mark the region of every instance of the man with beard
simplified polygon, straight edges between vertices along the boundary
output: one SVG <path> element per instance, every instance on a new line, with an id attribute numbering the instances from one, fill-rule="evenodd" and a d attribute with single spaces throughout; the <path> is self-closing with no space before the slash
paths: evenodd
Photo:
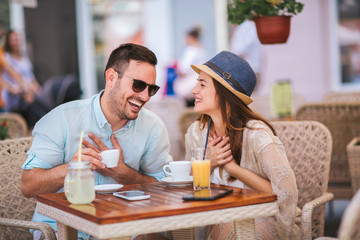
<path id="1" fill-rule="evenodd" d="M 154 53 L 145 47 L 134 44 L 123 44 L 113 51 L 108 60 L 105 71 L 105 89 L 98 94 L 88 99 L 69 102 L 61 105 L 54 109 L 38 121 L 33 130 L 34 139 L 23 167 L 21 190 L 25 197 L 35 197 L 40 194 L 59 192 L 63 191 L 64 180 L 68 170 L 68 162 L 78 160 L 78 147 L 81 131 L 85 133 L 81 155 L 82 160 L 91 162 L 91 167 L 94 171 L 96 185 L 117 183 L 124 184 L 131 184 L 160 181 L 164 176 L 162 169 L 165 164 L 171 161 L 169 139 L 166 127 L 156 115 L 150 111 L 141 107 L 160 89 L 155 83 L 157 58 Z M 113 148 L 120 149 L 119 164 L 113 168 L 108 168 L 101 162 L 100 151 Z M 56 221 L 39 214 L 35 211 L 33 221 L 48 222 L 56 231 Z M 34 239 L 42 239 L 36 236 L 38 232 L 34 234 Z M 80 233 L 79 237 L 88 238 Z"/>

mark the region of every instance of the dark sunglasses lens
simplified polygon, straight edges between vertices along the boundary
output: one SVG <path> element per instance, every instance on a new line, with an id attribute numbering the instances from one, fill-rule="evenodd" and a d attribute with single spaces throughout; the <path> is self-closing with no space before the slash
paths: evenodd
<path id="1" fill-rule="evenodd" d="M 151 96 L 155 95 L 157 91 L 158 91 L 160 87 L 156 85 L 149 85 L 145 82 L 140 80 L 133 79 L 133 83 L 132 88 L 134 92 L 140 92 L 144 91 L 147 86 L 149 86 L 148 90 L 149 96 Z"/>
<path id="2" fill-rule="evenodd" d="M 147 84 L 144 82 L 139 80 L 135 80 L 134 78 L 133 83 L 133 84 L 132 88 L 134 92 L 141 92 L 146 88 Z"/>
<path id="3" fill-rule="evenodd" d="M 149 96 L 152 96 L 156 94 L 160 87 L 155 85 L 151 85 L 153 86 L 149 86 L 148 90 L 149 92 Z"/>

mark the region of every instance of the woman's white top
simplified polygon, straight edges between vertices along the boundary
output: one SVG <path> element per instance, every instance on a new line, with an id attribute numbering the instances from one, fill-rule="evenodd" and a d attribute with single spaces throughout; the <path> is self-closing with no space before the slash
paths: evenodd
<path id="1" fill-rule="evenodd" d="M 281 239 L 286 238 L 296 239 L 300 237 L 300 229 L 295 223 L 295 216 L 299 215 L 300 209 L 297 210 L 298 193 L 295 176 L 287 158 L 284 146 L 267 125 L 261 121 L 254 120 L 250 120 L 244 130 L 243 137 L 243 141 L 242 154 L 240 166 L 249 170 L 270 181 L 273 190 L 273 194 L 277 194 L 277 202 L 279 209 L 278 214 L 274 217 L 260 219 L 256 219 L 257 236 L 261 239 L 267 238 L 263 234 L 268 235 L 269 238 L 276 232 Z M 186 160 L 190 160 L 190 149 L 194 147 L 204 147 L 207 133 L 207 127 L 201 130 L 199 127 L 199 121 L 195 121 L 189 128 L 185 136 L 186 152 Z M 220 177 L 219 168 L 215 168 L 211 176 L 211 182 L 213 183 L 232 186 L 241 188 L 252 189 L 239 180 L 231 182 L 227 181 L 229 174 L 223 169 L 223 178 Z"/>

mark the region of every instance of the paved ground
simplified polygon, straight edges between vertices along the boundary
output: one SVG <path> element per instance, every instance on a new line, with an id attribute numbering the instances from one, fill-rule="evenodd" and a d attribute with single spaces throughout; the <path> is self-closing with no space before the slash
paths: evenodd
<path id="1" fill-rule="evenodd" d="M 337 237 L 337 232 L 340 225 L 341 219 L 342 216 L 346 208 L 350 201 L 351 200 L 333 200 L 332 203 L 332 209 L 331 206 L 331 202 L 330 204 L 328 203 L 326 207 L 325 222 L 324 236 L 331 237 Z M 333 209 L 333 211 L 330 210 Z"/>

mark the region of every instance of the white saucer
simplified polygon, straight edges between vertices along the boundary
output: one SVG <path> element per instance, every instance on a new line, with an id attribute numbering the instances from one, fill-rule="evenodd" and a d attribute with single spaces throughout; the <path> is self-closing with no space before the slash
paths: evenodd
<path id="1" fill-rule="evenodd" d="M 98 193 L 112 193 L 117 191 L 124 186 L 121 184 L 104 184 L 102 185 L 96 185 L 95 187 L 95 191 Z"/>
<path id="2" fill-rule="evenodd" d="M 189 176 L 188 180 L 176 181 L 173 180 L 171 176 L 170 177 L 166 177 L 161 179 L 161 181 L 165 182 L 166 183 L 170 186 L 180 186 L 191 185 L 193 182 L 193 176 Z"/>

